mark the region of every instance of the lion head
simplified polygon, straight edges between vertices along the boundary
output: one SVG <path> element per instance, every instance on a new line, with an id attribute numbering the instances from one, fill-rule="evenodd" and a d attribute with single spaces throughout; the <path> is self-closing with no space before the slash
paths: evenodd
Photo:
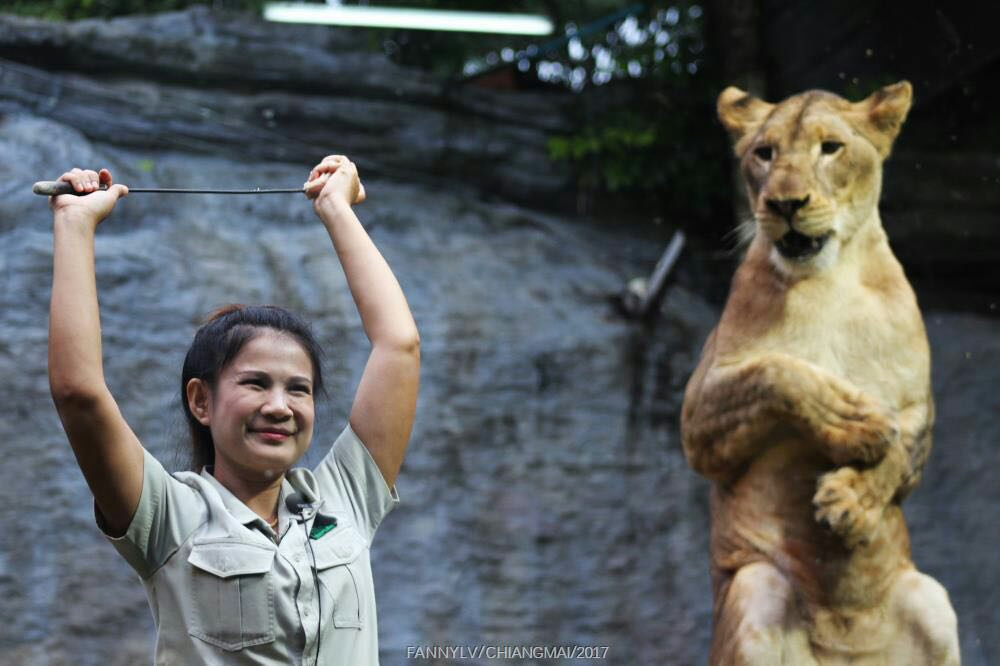
<path id="1" fill-rule="evenodd" d="M 833 264 L 841 249 L 862 225 L 876 217 L 881 185 L 881 169 L 911 105 L 913 87 L 904 81 L 882 88 L 861 102 L 853 103 L 825 91 L 808 91 L 772 105 L 734 87 L 727 88 L 718 98 L 718 115 L 732 138 L 746 186 L 758 234 L 763 233 L 773 246 L 772 260 L 787 270 L 816 269 Z"/>

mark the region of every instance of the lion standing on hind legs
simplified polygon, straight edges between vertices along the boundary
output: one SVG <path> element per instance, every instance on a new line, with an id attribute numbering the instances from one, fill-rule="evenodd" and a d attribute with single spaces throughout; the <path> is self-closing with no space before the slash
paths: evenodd
<path id="1" fill-rule="evenodd" d="M 810 91 L 772 105 L 731 87 L 718 97 L 718 115 L 733 139 L 755 218 L 756 232 L 735 275 L 725 309 L 688 384 L 682 414 L 682 444 L 690 465 L 713 482 L 711 550 L 714 603 L 713 665 L 958 665 L 957 620 L 944 587 L 914 568 L 901 501 L 917 484 L 930 449 L 933 417 L 928 343 L 915 296 L 888 244 L 877 209 L 881 186 L 881 167 L 910 107 L 912 90 L 908 81 L 885 87 L 857 104 L 823 91 Z"/>

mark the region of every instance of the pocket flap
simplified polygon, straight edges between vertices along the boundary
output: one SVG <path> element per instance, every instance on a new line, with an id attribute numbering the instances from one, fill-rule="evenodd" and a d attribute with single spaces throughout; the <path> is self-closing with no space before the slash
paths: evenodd
<path id="1" fill-rule="evenodd" d="M 228 541 L 224 542 L 210 542 L 194 543 L 188 561 L 191 565 L 221 578 L 243 575 L 268 573 L 271 569 L 275 550 L 262 545 L 240 542 Z"/>
<path id="2" fill-rule="evenodd" d="M 347 526 L 331 532 L 312 542 L 317 571 L 349 563 L 355 560 L 365 548 L 365 541 L 357 531 L 351 526 Z"/>

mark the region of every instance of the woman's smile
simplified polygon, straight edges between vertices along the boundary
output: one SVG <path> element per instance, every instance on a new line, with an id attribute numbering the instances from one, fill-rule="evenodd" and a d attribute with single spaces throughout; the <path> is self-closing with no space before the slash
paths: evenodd
<path id="1" fill-rule="evenodd" d="M 271 442 L 279 443 L 283 442 L 293 434 L 292 432 L 278 429 L 256 429 L 254 430 L 250 430 L 250 433 L 258 435 L 262 439 Z"/>

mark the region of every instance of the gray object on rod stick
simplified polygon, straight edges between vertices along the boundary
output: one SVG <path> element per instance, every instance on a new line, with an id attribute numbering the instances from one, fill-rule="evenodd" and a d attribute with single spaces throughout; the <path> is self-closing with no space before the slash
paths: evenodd
<path id="1" fill-rule="evenodd" d="M 677 261 L 684 246 L 686 237 L 682 231 L 678 230 L 673 235 L 668 245 L 653 271 L 652 275 L 648 281 L 643 278 L 635 278 L 629 282 L 623 295 L 621 302 L 626 314 L 635 317 L 644 317 L 650 314 L 653 308 L 658 302 L 662 294 L 667 278 Z"/>
<path id="2" fill-rule="evenodd" d="M 304 193 L 304 188 L 263 189 L 259 188 L 249 189 L 188 189 L 166 188 L 130 188 L 129 193 L 213 194 L 265 194 L 288 193 Z M 78 196 L 89 194 L 91 192 L 77 192 L 70 183 L 63 181 L 39 181 L 34 184 L 32 190 L 35 194 L 49 196 L 64 194 L 70 194 Z M 99 189 L 106 190 L 107 185 L 101 185 Z"/>

